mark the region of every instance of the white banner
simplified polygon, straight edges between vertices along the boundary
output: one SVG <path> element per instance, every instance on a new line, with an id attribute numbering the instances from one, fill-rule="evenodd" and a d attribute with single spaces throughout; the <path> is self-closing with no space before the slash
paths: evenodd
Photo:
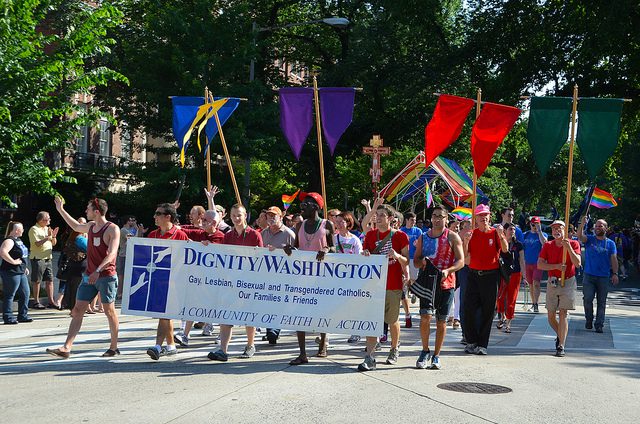
<path id="1" fill-rule="evenodd" d="M 316 260 L 316 252 L 294 251 L 290 258 L 281 250 L 270 251 L 266 248 L 247 247 L 211 244 L 205 247 L 201 243 L 169 240 L 133 238 L 128 240 L 121 313 L 154 317 L 307 331 L 376 336 L 382 334 L 387 268 L 387 257 L 382 255 L 369 256 L 338 254 L 327 254 L 322 262 Z"/>

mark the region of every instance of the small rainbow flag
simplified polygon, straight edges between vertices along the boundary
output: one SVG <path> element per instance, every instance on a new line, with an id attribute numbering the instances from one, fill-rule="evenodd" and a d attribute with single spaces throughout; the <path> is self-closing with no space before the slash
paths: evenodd
<path id="1" fill-rule="evenodd" d="M 472 211 L 470 208 L 458 207 L 451 212 L 452 216 L 453 215 L 459 220 L 463 221 L 464 220 L 470 220 L 472 216 Z"/>
<path id="2" fill-rule="evenodd" d="M 285 211 L 289 208 L 301 190 L 299 188 L 295 193 L 291 195 L 283 194 L 282 197 L 282 203 L 283 201 Z"/>
<path id="3" fill-rule="evenodd" d="M 600 209 L 607 209 L 618 206 L 614 198 L 611 194 L 601 189 L 595 188 L 590 201 L 590 205 Z"/>
<path id="4" fill-rule="evenodd" d="M 425 196 L 426 206 L 427 208 L 431 206 L 433 203 L 433 198 L 431 190 L 428 181 L 425 185 Z"/>

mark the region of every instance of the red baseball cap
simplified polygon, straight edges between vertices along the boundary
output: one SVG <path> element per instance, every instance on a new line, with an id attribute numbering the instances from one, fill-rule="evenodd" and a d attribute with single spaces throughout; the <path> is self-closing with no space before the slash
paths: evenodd
<path id="1" fill-rule="evenodd" d="M 315 192 L 311 192 L 307 193 L 306 192 L 302 192 L 299 194 L 299 198 L 301 202 L 308 196 L 314 199 L 319 206 L 321 210 L 324 206 L 324 201 L 322 197 L 319 193 Z"/>
<path id="2" fill-rule="evenodd" d="M 533 223 L 540 223 L 540 217 L 536 216 L 532 216 L 534 217 L 531 217 L 530 222 Z"/>

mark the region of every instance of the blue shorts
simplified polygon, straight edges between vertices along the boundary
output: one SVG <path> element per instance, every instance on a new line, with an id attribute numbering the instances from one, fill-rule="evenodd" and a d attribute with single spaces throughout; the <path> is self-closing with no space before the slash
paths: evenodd
<path id="1" fill-rule="evenodd" d="M 103 304 L 107 304 L 115 302 L 118 284 L 118 280 L 116 275 L 106 277 L 98 278 L 95 284 L 92 285 L 88 283 L 88 276 L 84 274 L 81 282 L 77 290 L 77 301 L 91 301 L 99 292 L 101 296 L 101 301 Z"/>

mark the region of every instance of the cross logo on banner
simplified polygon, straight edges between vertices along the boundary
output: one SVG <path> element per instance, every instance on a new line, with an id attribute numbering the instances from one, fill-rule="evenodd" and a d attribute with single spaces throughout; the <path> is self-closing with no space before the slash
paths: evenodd
<path id="1" fill-rule="evenodd" d="M 167 304 L 171 266 L 171 248 L 162 246 L 135 246 L 134 251 L 131 279 L 131 287 L 129 301 L 129 309 L 133 310 L 165 313 Z"/>

